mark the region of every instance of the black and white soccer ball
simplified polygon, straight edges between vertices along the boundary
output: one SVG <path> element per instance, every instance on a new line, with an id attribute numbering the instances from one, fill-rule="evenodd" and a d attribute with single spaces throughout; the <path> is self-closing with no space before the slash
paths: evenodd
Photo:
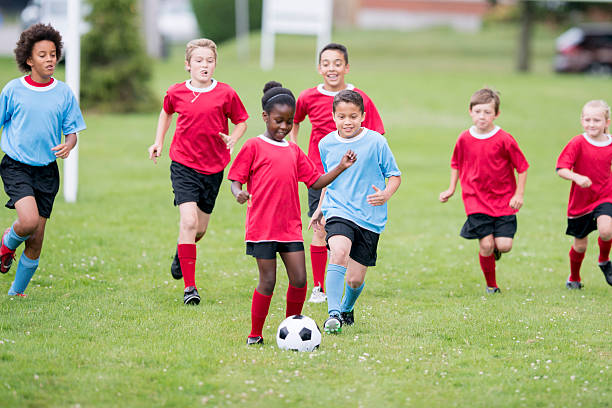
<path id="1" fill-rule="evenodd" d="M 279 348 L 286 350 L 301 351 L 312 351 L 319 347 L 321 340 L 321 333 L 315 321 L 307 316 L 301 315 L 294 315 L 287 318 L 279 325 L 277 333 L 277 344 Z"/>

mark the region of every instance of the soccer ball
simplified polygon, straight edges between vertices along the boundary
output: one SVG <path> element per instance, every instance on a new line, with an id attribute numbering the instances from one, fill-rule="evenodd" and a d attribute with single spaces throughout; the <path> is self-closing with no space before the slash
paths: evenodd
<path id="1" fill-rule="evenodd" d="M 307 316 L 301 315 L 294 315 L 287 318 L 279 325 L 277 333 L 277 344 L 279 348 L 286 350 L 301 351 L 312 351 L 320 346 L 321 338 L 321 333 L 315 321 Z"/>

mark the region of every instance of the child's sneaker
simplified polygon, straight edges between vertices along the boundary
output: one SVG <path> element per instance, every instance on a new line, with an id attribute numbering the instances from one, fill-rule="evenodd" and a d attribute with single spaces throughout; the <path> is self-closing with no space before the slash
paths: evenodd
<path id="1" fill-rule="evenodd" d="M 184 289 L 184 304 L 187 305 L 198 305 L 200 302 L 200 297 L 197 290 L 194 286 L 190 286 Z"/>
<path id="2" fill-rule="evenodd" d="M 602 271 L 608 284 L 612 286 L 612 264 L 610 260 L 607 261 L 602 264 L 599 264 L 599 267 Z"/>
<path id="3" fill-rule="evenodd" d="M 584 286 L 581 282 L 571 281 L 568 280 L 565 285 L 567 289 L 574 290 L 579 290 L 583 288 Z"/>
<path id="4" fill-rule="evenodd" d="M 342 329 L 342 321 L 339 315 L 330 315 L 330 317 L 323 323 L 325 333 L 329 334 L 333 334 L 340 333 Z"/>
<path id="5" fill-rule="evenodd" d="M 350 326 L 354 324 L 354 310 L 353 310 L 349 312 L 341 312 L 341 319 L 344 325 Z"/>
<path id="6" fill-rule="evenodd" d="M 179 259 L 178 256 L 178 248 L 175 254 L 175 255 L 175 256 L 171 265 L 171 273 L 173 277 L 173 278 L 177 280 L 182 279 L 182 272 Z"/>
<path id="7" fill-rule="evenodd" d="M 7 273 L 11 267 L 15 256 L 15 250 L 11 250 L 4 244 L 4 240 L 5 236 L 9 233 L 10 229 L 11 228 L 7 228 L 4 232 L 1 239 L 0 252 L 0 273 Z"/>
<path id="8" fill-rule="evenodd" d="M 487 287 L 486 289 L 486 293 L 489 294 L 494 294 L 501 293 L 501 290 L 497 287 Z"/>
<path id="9" fill-rule="evenodd" d="M 501 258 L 502 254 L 496 246 L 493 251 L 494 259 L 497 261 Z"/>
<path id="10" fill-rule="evenodd" d="M 322 291 L 320 286 L 315 286 L 313 289 L 309 302 L 314 303 L 321 303 L 326 301 L 327 299 L 326 294 Z"/>
<path id="11" fill-rule="evenodd" d="M 261 336 L 258 336 L 254 337 L 247 337 L 247 339 L 246 343 L 248 346 L 255 345 L 263 345 L 264 343 L 263 337 Z"/>

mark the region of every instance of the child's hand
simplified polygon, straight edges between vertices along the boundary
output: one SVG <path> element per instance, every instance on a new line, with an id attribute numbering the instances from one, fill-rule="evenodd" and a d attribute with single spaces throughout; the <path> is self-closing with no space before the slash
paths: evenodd
<path id="1" fill-rule="evenodd" d="M 155 165 L 157 162 L 157 158 L 161 156 L 162 146 L 159 144 L 155 143 L 148 148 L 149 156 L 150 159 L 154 161 Z"/>
<path id="2" fill-rule="evenodd" d="M 243 190 L 242 190 L 236 195 L 236 199 L 238 203 L 243 204 L 248 201 L 251 197 L 251 196 L 247 191 Z"/>
<path id="3" fill-rule="evenodd" d="M 512 209 L 518 210 L 522 207 L 523 203 L 523 196 L 521 195 L 515 194 L 511 199 L 509 205 Z"/>
<path id="4" fill-rule="evenodd" d="M 444 191 L 439 194 L 439 201 L 443 203 L 447 202 L 449 199 L 454 193 L 454 191 L 450 189 Z"/>
<path id="5" fill-rule="evenodd" d="M 574 180 L 576 184 L 583 188 L 587 188 L 591 187 L 592 183 L 592 182 L 589 177 L 576 174 L 575 179 L 576 180 Z"/>
<path id="6" fill-rule="evenodd" d="M 357 156 L 355 152 L 349 149 L 342 158 L 340 163 L 340 167 L 344 169 L 346 169 L 351 166 L 353 165 L 356 160 Z"/>
<path id="7" fill-rule="evenodd" d="M 51 150 L 55 152 L 55 156 L 59 158 L 65 159 L 69 156 L 70 152 L 74 146 L 67 143 L 62 143 L 52 148 Z"/>
<path id="8" fill-rule="evenodd" d="M 318 232 L 322 227 L 321 219 L 324 217 L 320 208 L 317 208 L 313 214 L 307 229 L 310 230 L 312 226 L 313 231 Z"/>
<path id="9" fill-rule="evenodd" d="M 367 196 L 367 201 L 370 205 L 374 206 L 378 206 L 382 205 L 386 202 L 387 202 L 389 198 L 384 190 L 381 190 L 374 185 L 372 185 L 372 187 L 375 191 L 375 193 Z"/>
<path id="10" fill-rule="evenodd" d="M 223 140 L 226 144 L 227 149 L 230 150 L 230 155 L 233 151 L 233 148 L 236 142 L 228 135 L 221 132 L 219 132 L 219 135 Z"/>

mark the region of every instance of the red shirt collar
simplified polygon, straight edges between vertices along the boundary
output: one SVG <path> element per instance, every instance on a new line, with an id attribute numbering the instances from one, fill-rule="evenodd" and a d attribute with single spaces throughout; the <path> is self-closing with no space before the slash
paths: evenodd
<path id="1" fill-rule="evenodd" d="M 25 81 L 30 85 L 36 87 L 45 87 L 49 86 L 54 82 L 54 78 L 50 78 L 52 79 L 47 83 L 39 83 L 34 81 L 31 77 L 31 75 L 27 75 L 26 77 L 25 75 Z"/>

